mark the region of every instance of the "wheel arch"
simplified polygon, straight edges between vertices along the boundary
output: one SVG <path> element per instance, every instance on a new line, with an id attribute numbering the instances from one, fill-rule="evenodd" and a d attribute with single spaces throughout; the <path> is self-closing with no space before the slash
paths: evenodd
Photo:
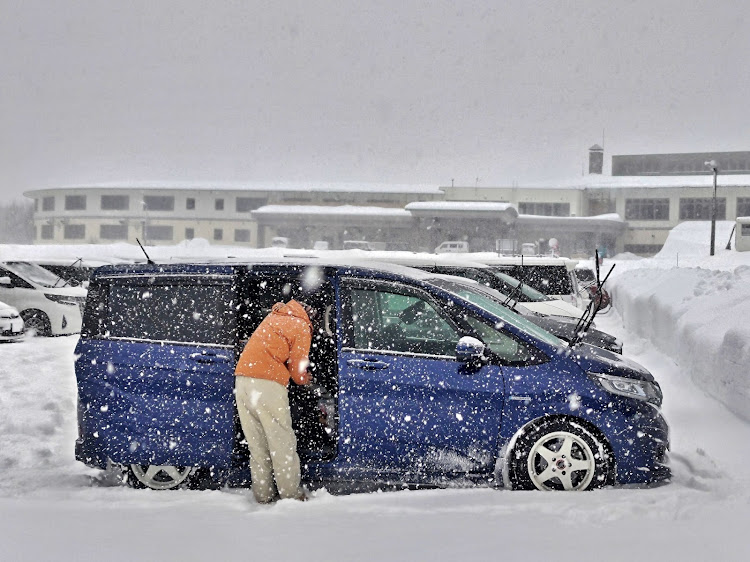
<path id="1" fill-rule="evenodd" d="M 19 314 L 24 320 L 25 327 L 27 328 L 27 318 L 37 316 L 43 321 L 45 326 L 45 330 L 43 334 L 37 334 L 44 336 L 52 334 L 52 323 L 49 314 L 43 310 L 36 308 L 27 308 L 19 312 Z"/>
<path id="2" fill-rule="evenodd" d="M 504 444 L 499 453 L 495 471 L 497 481 L 502 482 L 504 488 L 512 489 L 509 472 L 510 465 L 509 460 L 514 451 L 518 439 L 526 433 L 531 427 L 555 421 L 565 421 L 579 425 L 594 435 L 602 444 L 605 450 L 605 454 L 610 460 L 610 464 L 605 485 L 612 485 L 616 482 L 617 464 L 612 446 L 605 434 L 592 422 L 575 416 L 563 414 L 552 414 L 539 416 L 529 421 L 519 428 L 509 440 Z"/>

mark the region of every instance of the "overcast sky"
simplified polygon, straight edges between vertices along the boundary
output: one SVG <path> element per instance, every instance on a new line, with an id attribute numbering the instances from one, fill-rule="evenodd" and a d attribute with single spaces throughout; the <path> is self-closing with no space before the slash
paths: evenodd
<path id="1" fill-rule="evenodd" d="M 376 2 L 212 0 L 75 1 L 0 0 L 0 202 L 35 188 L 120 181 L 339 181 L 494 186 L 581 175 L 590 145 L 603 143 L 607 170 L 613 154 L 750 150 L 750 64 L 750 10 L 745 1 L 502 1 L 380 0 Z"/>

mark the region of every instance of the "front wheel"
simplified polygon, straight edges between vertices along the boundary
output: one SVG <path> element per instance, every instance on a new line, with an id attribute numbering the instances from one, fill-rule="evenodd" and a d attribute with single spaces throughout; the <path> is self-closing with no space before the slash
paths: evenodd
<path id="1" fill-rule="evenodd" d="M 580 491 L 600 487 L 606 484 L 610 469 L 610 457 L 603 443 L 596 435 L 576 421 L 562 418 L 558 418 L 533 424 L 517 441 L 511 453 L 508 473 L 511 486 L 516 489 L 526 489 Z"/>
<path id="2" fill-rule="evenodd" d="M 132 464 L 128 466 L 128 483 L 134 487 L 139 488 L 148 488 L 156 490 L 164 490 L 176 488 L 183 484 L 194 471 L 194 467 L 182 467 L 166 465 L 162 466 L 158 465 L 148 465 Z"/>
<path id="3" fill-rule="evenodd" d="M 51 324 L 48 316 L 43 312 L 39 310 L 29 309 L 21 312 L 20 314 L 24 321 L 26 331 L 33 331 L 36 335 L 45 337 L 51 335 Z"/>

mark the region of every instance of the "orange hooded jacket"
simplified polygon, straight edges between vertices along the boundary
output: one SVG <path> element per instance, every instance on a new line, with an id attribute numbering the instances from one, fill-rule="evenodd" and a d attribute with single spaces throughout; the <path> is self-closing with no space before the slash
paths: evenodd
<path id="1" fill-rule="evenodd" d="M 291 379 L 302 385 L 309 383 L 311 379 L 307 371 L 308 357 L 312 335 L 312 324 L 303 307 L 296 300 L 290 300 L 287 304 L 277 303 L 251 336 L 241 354 L 235 369 L 235 375 L 272 380 L 286 387 Z"/>

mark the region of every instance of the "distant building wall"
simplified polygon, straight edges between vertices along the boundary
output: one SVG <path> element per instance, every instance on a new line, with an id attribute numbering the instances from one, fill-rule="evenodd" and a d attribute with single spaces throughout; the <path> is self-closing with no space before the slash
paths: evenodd
<path id="1" fill-rule="evenodd" d="M 705 162 L 714 160 L 717 164 L 720 174 L 750 174 L 750 151 L 741 151 L 739 152 L 716 152 L 636 155 L 618 155 L 612 156 L 612 176 L 631 176 L 704 175 L 712 173 Z"/>

